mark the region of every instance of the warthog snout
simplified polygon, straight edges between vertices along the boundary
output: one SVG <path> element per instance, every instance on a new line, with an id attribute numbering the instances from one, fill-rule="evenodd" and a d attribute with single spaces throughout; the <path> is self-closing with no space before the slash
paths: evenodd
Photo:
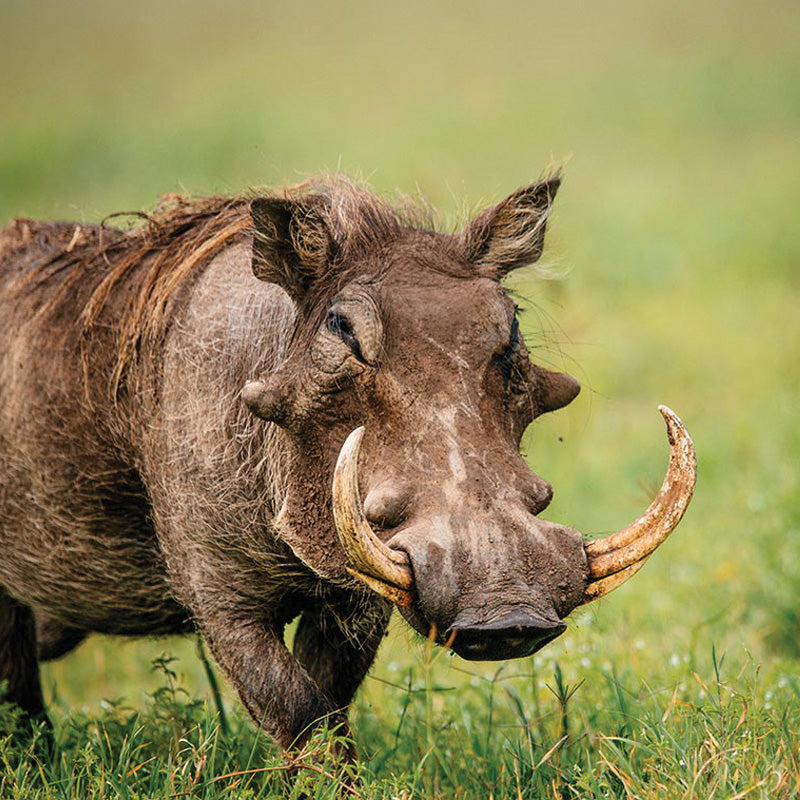
<path id="1" fill-rule="evenodd" d="M 408 622 L 423 635 L 433 635 L 438 644 L 446 644 L 464 658 L 472 660 L 495 660 L 530 655 L 565 630 L 563 619 L 582 599 L 588 576 L 580 533 L 536 518 L 518 503 L 501 510 L 493 508 L 491 518 L 482 517 L 468 499 L 460 508 L 403 526 L 387 543 L 389 551 L 406 556 L 413 579 L 413 602 L 402 611 Z"/>
<path id="2" fill-rule="evenodd" d="M 434 514 L 421 503 L 416 518 L 409 516 L 409 495 L 386 488 L 368 493 L 370 512 L 367 516 L 360 500 L 357 464 L 364 428 L 354 430 L 341 449 L 333 481 L 333 502 L 337 531 L 352 565 L 350 573 L 398 605 L 409 623 L 424 635 L 433 629 L 437 642 L 448 644 L 467 659 L 500 659 L 530 654 L 564 631 L 563 618 L 577 606 L 607 593 L 630 577 L 677 525 L 693 493 L 696 470 L 694 448 L 684 426 L 671 410 L 662 406 L 671 448 L 670 463 L 661 491 L 644 514 L 623 530 L 601 540 L 584 544 L 578 531 L 535 517 L 537 505 L 504 499 L 488 500 L 486 495 L 447 498 Z M 386 542 L 371 528 L 371 523 L 409 517 Z"/>

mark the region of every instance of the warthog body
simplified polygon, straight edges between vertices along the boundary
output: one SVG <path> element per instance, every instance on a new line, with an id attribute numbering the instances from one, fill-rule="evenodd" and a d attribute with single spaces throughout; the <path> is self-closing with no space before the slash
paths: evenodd
<path id="1" fill-rule="evenodd" d="M 531 365 L 515 320 L 515 309 L 498 282 L 509 270 L 538 259 L 557 178 L 521 190 L 476 218 L 460 235 L 437 234 L 340 178 L 260 199 L 173 201 L 135 230 L 17 220 L 0 233 L 0 671 L 12 698 L 31 715 L 43 714 L 37 660 L 65 653 L 87 633 L 158 634 L 199 629 L 252 715 L 285 746 L 301 740 L 320 718 L 340 720 L 374 658 L 390 616 L 391 604 L 377 592 L 398 601 L 411 624 L 470 658 L 502 658 L 528 654 L 564 630 L 563 617 L 582 601 L 593 576 L 579 533 L 536 517 L 551 499 L 550 486 L 528 470 L 517 452 L 521 434 L 534 417 L 569 403 L 579 389 L 574 379 Z M 332 507 L 332 474 L 343 442 L 357 426 L 365 426 L 352 505 L 400 571 L 396 580 L 359 562 Z M 284 626 L 300 615 L 292 653 L 283 642 Z"/>

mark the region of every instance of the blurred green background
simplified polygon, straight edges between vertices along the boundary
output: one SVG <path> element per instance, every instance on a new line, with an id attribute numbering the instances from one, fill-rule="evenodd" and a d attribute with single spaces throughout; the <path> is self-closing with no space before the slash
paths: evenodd
<path id="1" fill-rule="evenodd" d="M 545 515 L 597 535 L 623 526 L 644 508 L 662 479 L 668 449 L 656 405 L 667 402 L 683 417 L 698 446 L 699 478 L 695 500 L 679 530 L 635 579 L 608 599 L 576 614 L 570 632 L 536 658 L 540 665 L 559 659 L 590 688 L 598 664 L 625 663 L 644 679 L 664 684 L 677 664 L 709 661 L 712 648 L 796 674 L 800 652 L 800 427 L 797 422 L 800 382 L 800 5 L 794 0 L 758 4 L 735 0 L 576 2 L 337 2 L 48 2 L 0 0 L 0 223 L 17 214 L 94 221 L 113 211 L 147 208 L 163 193 L 227 193 L 296 181 L 319 171 L 337 170 L 362 177 L 380 192 L 422 193 L 440 210 L 446 230 L 553 166 L 566 165 L 541 276 L 533 268 L 509 279 L 527 307 L 523 326 L 537 361 L 574 372 L 585 388 L 572 407 L 534 423 L 524 446 L 532 467 L 554 484 L 557 498 Z M 44 672 L 48 692 L 87 709 L 121 694 L 136 704 L 146 688 L 149 658 L 164 649 L 182 654 L 181 670 L 205 692 L 190 642 L 127 643 L 95 639 Z M 375 669 L 378 679 L 419 657 L 398 624 Z M 367 715 L 382 684 L 372 679 L 361 695 L 357 716 Z"/>

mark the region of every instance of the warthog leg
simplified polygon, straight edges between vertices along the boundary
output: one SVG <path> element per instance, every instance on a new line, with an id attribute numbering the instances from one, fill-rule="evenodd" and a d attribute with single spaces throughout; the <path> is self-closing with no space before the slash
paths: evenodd
<path id="1" fill-rule="evenodd" d="M 45 711 L 39 675 L 36 640 L 36 629 L 34 615 L 31 609 L 12 598 L 4 589 L 0 588 L 0 680 L 7 682 L 6 694 L 4 699 L 18 705 L 30 719 L 39 718 L 47 720 Z"/>
<path id="2" fill-rule="evenodd" d="M 324 609 L 307 610 L 302 615 L 294 638 L 293 651 L 294 655 L 312 678 L 338 709 L 346 710 L 372 664 L 380 644 L 385 634 L 391 612 L 391 606 L 383 603 L 377 609 L 373 603 L 369 611 L 362 609 L 347 620 L 348 630 L 344 632 L 337 621 L 337 616 Z"/>
<path id="3" fill-rule="evenodd" d="M 235 610 L 226 602 L 197 616 L 200 628 L 212 653 L 235 687 L 243 704 L 256 722 L 285 749 L 302 747 L 318 725 L 326 721 L 331 728 L 346 722 L 346 712 L 323 690 L 309 673 L 288 650 L 283 639 L 283 623 L 248 615 L 243 617 L 241 610 Z"/>

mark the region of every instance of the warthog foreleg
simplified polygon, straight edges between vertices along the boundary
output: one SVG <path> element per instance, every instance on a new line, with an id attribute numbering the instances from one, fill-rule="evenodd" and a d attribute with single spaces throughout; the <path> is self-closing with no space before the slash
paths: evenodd
<path id="1" fill-rule="evenodd" d="M 343 630 L 338 617 L 324 609 L 307 610 L 302 615 L 294 638 L 293 651 L 295 656 L 324 693 L 331 699 L 337 708 L 346 709 L 373 662 L 386 630 L 391 612 L 391 606 L 382 603 L 378 606 L 346 619 L 347 630 Z"/>
<path id="2" fill-rule="evenodd" d="M 38 666 L 35 617 L 31 609 L 12 598 L 4 589 L 0 588 L 0 681 L 6 682 L 6 693 L 4 699 L 19 706 L 30 719 L 46 719 Z"/>
<path id="3" fill-rule="evenodd" d="M 234 614 L 216 612 L 213 617 L 200 619 L 200 627 L 211 651 L 237 691 L 243 704 L 257 723 L 285 749 L 302 746 L 318 724 L 327 719 L 331 726 L 345 722 L 345 717 L 340 713 L 337 705 L 320 687 L 289 651 L 283 641 L 283 627 L 263 620 L 244 619 Z"/>

